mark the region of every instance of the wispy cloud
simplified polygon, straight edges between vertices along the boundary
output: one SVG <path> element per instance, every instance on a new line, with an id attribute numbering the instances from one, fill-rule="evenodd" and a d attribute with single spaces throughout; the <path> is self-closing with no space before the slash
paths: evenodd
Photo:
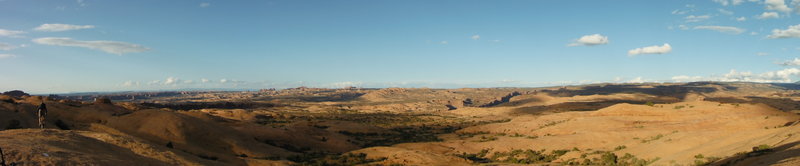
<path id="1" fill-rule="evenodd" d="M 782 62 L 776 64 L 778 64 L 784 66 L 800 66 L 800 58 L 795 58 L 795 59 Z"/>
<path id="2" fill-rule="evenodd" d="M 712 0 L 712 1 L 720 4 L 724 6 L 733 5 L 738 5 L 744 2 L 744 0 Z"/>
<path id="3" fill-rule="evenodd" d="M 132 87 L 139 86 L 140 84 L 140 82 L 136 81 L 130 81 L 130 80 L 125 82 L 121 85 L 124 87 Z"/>
<path id="4" fill-rule="evenodd" d="M 700 16 L 694 15 L 690 15 L 683 18 L 687 21 L 685 22 L 698 22 L 706 20 L 711 18 L 711 16 L 709 15 L 698 15 Z"/>
<path id="5" fill-rule="evenodd" d="M 585 35 L 577 39 L 572 43 L 568 44 L 568 46 L 591 46 L 607 44 L 609 43 L 608 37 L 600 34 L 593 34 L 591 35 Z"/>
<path id="6" fill-rule="evenodd" d="M 75 40 L 70 38 L 54 37 L 46 37 L 42 38 L 33 39 L 32 41 L 36 43 L 46 45 L 67 46 L 76 47 L 80 47 L 103 51 L 109 53 L 120 55 L 128 53 L 134 53 L 143 52 L 151 49 L 140 45 L 122 42 L 114 41 L 85 41 Z"/>
<path id="7" fill-rule="evenodd" d="M 748 20 L 745 18 L 747 17 L 739 17 L 735 19 L 735 20 L 740 22 Z"/>
<path id="8" fill-rule="evenodd" d="M 54 32 L 67 31 L 85 29 L 90 29 L 96 27 L 92 25 L 81 25 L 61 24 L 43 24 L 33 29 L 39 31 L 50 32 Z"/>
<path id="9" fill-rule="evenodd" d="M 728 10 L 722 9 L 718 9 L 718 13 L 719 12 L 722 14 L 728 15 L 732 15 L 735 13 L 733 12 Z"/>
<path id="10" fill-rule="evenodd" d="M 12 50 L 17 48 L 24 47 L 24 45 L 22 46 L 17 46 L 5 43 L 0 43 L 0 50 L 9 51 L 7 50 Z"/>
<path id="11" fill-rule="evenodd" d="M 16 57 L 16 55 L 10 54 L 0 54 L 0 59 L 3 59 Z"/>
<path id="12" fill-rule="evenodd" d="M 800 24 L 796 25 L 793 25 L 784 30 L 778 29 L 774 29 L 772 30 L 772 34 L 767 36 L 769 38 L 775 39 L 778 38 L 800 38 Z"/>
<path id="13" fill-rule="evenodd" d="M 5 37 L 13 37 L 15 38 L 22 37 L 21 34 L 25 34 L 27 32 L 21 31 L 16 31 L 12 30 L 0 29 L 0 36 Z"/>
<path id="14" fill-rule="evenodd" d="M 741 28 L 729 26 L 696 26 L 692 29 L 699 29 L 712 30 L 724 33 L 733 34 L 740 34 L 746 31 L 746 30 Z"/>
<path id="15" fill-rule="evenodd" d="M 472 37 L 471 35 L 471 39 L 475 40 L 479 40 L 481 38 L 480 35 L 473 35 Z"/>
<path id="16" fill-rule="evenodd" d="M 203 2 L 199 4 L 200 7 L 205 8 L 210 6 L 211 4 L 207 2 Z"/>
<path id="17" fill-rule="evenodd" d="M 756 16 L 756 18 L 761 19 L 780 18 L 779 17 L 781 16 L 776 12 L 764 12 L 761 14 Z"/>
<path id="18" fill-rule="evenodd" d="M 656 45 L 640 48 L 633 49 L 628 51 L 628 55 L 630 56 L 634 56 L 642 54 L 663 54 L 671 52 L 672 48 L 669 44 L 666 43 L 661 46 Z"/>

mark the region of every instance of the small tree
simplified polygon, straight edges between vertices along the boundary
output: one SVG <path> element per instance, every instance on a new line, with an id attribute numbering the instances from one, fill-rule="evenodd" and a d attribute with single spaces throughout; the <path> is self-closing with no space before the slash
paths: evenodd
<path id="1" fill-rule="evenodd" d="M 644 104 L 652 107 L 655 105 L 652 101 L 651 101 L 649 101 Z"/>

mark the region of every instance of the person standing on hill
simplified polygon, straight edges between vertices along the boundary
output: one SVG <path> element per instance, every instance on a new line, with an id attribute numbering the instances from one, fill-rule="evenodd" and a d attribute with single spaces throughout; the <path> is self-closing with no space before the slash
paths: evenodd
<path id="1" fill-rule="evenodd" d="M 44 102 L 42 102 L 38 108 L 38 114 L 37 112 L 39 123 L 40 128 L 44 129 L 45 118 L 47 114 L 47 110 L 46 106 Z"/>

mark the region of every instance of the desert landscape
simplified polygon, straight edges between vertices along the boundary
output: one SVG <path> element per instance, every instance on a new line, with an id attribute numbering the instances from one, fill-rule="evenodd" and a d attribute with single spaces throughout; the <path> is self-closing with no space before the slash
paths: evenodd
<path id="1" fill-rule="evenodd" d="M 238 1 L 212 0 L 0 0 L 0 166 L 413 166 L 513 166 L 517 165 L 558 166 L 800 166 L 800 0 L 436 0 L 260 0 Z"/>
<path id="2" fill-rule="evenodd" d="M 599 84 L 537 88 L 472 88 L 450 89 L 405 88 L 366 89 L 353 87 L 334 89 L 300 87 L 280 90 L 240 91 L 118 93 L 34 96 L 16 90 L 3 93 L 0 104 L 0 144 L 7 164 L 30 165 L 512 165 L 523 164 L 548 165 L 800 165 L 800 97 L 800 86 L 792 84 L 694 82 L 690 83 Z M 37 104 L 45 102 L 50 110 L 44 129 L 38 129 L 35 112 Z"/>

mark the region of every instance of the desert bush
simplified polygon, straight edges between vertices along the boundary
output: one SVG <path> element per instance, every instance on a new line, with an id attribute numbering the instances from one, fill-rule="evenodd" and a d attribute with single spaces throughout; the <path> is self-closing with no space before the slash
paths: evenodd
<path id="1" fill-rule="evenodd" d="M 481 139 L 474 142 L 487 142 L 497 140 L 498 138 L 494 136 L 481 136 Z"/>
<path id="2" fill-rule="evenodd" d="M 753 152 L 758 152 L 767 151 L 771 149 L 771 146 L 770 145 L 762 144 L 761 145 L 754 147 L 753 148 Z"/>

